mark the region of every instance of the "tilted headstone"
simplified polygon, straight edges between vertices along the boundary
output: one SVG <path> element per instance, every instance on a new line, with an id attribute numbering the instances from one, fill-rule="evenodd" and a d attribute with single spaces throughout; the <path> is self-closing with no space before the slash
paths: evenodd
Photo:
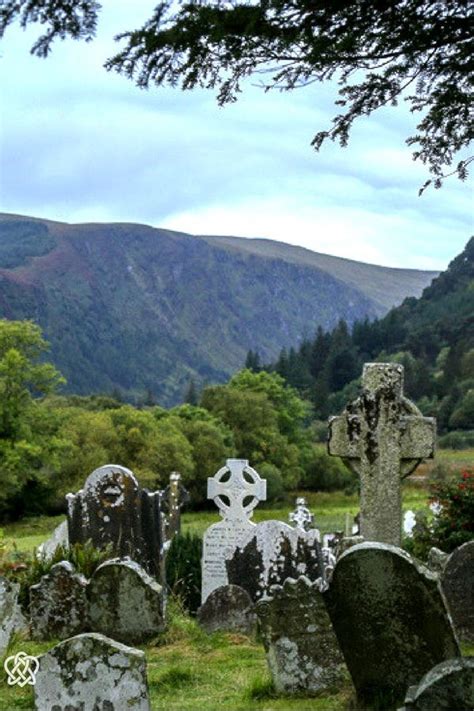
<path id="1" fill-rule="evenodd" d="M 225 585 L 212 591 L 202 606 L 198 609 L 197 616 L 200 625 L 208 632 L 220 631 L 233 632 L 239 632 L 245 634 L 252 634 L 256 627 L 256 619 L 253 602 L 247 592 L 241 587 L 237 585 Z"/>
<path id="2" fill-rule="evenodd" d="M 150 492 L 140 487 L 134 475 L 130 470 L 118 465 L 106 465 L 92 472 L 79 492 L 67 495 L 69 544 L 80 543 L 84 544 L 90 538 L 94 547 L 101 549 L 111 545 L 111 555 L 121 557 L 128 556 L 145 568 L 149 574 L 164 582 L 163 538 L 163 522 L 161 510 L 161 492 Z"/>
<path id="3" fill-rule="evenodd" d="M 137 711 L 150 711 L 150 707 L 146 671 L 146 660 L 144 652 L 121 644 L 100 634 L 91 633 L 76 636 L 59 643 L 48 652 L 39 657 L 39 667 L 34 687 L 35 705 L 36 711 L 126 711 L 130 709 Z"/>
<path id="4" fill-rule="evenodd" d="M 163 492 L 162 503 L 162 509 L 164 513 L 165 535 L 166 540 L 171 540 L 173 536 L 180 532 L 181 528 L 181 509 L 185 503 L 189 502 L 189 494 L 181 482 L 181 474 L 178 472 L 172 472 L 170 476 L 168 485 Z"/>
<path id="5" fill-rule="evenodd" d="M 51 536 L 44 543 L 40 544 L 36 550 L 36 558 L 48 561 L 52 559 L 58 547 L 60 546 L 64 549 L 69 548 L 68 531 L 68 526 L 67 519 L 58 525 L 54 530 Z"/>
<path id="6" fill-rule="evenodd" d="M 306 531 L 294 528 L 280 521 L 269 520 L 260 523 L 243 537 L 237 545 L 233 555 L 226 562 L 228 578 L 230 583 L 239 585 L 246 589 L 254 603 L 268 592 L 273 585 L 282 585 L 287 578 L 295 578 L 304 575 L 312 581 L 325 577 L 323 556 L 319 539 L 320 535 L 317 529 Z"/>
<path id="7" fill-rule="evenodd" d="M 350 549 L 338 559 L 328 591 L 324 593 L 326 604 L 342 651 L 360 700 L 370 704 L 385 697 L 395 704 L 403 701 L 408 686 L 416 682 L 437 663 L 460 655 L 457 642 L 443 598 L 437 584 L 437 577 L 414 560 L 404 550 L 388 544 L 365 542 Z"/>
<path id="8" fill-rule="evenodd" d="M 298 497 L 296 500 L 296 506 L 294 511 L 289 513 L 289 520 L 295 527 L 305 531 L 314 527 L 314 516 L 307 506 L 306 501 L 304 497 Z"/>
<path id="9" fill-rule="evenodd" d="M 88 588 L 89 620 L 91 629 L 125 643 L 140 643 L 164 630 L 164 600 L 162 587 L 136 563 L 130 560 L 116 559 L 101 564 L 92 575 Z"/>
<path id="10" fill-rule="evenodd" d="M 30 603 L 31 633 L 33 639 L 38 640 L 58 639 L 62 640 L 87 630 L 87 580 L 82 574 L 76 573 L 71 563 L 67 561 L 63 561 L 52 566 L 50 573 L 42 577 L 39 583 L 30 587 Z"/>
<path id="11" fill-rule="evenodd" d="M 286 580 L 283 586 L 274 586 L 268 596 L 264 596 L 256 605 L 259 627 L 265 647 L 268 664 L 276 691 L 282 693 L 310 693 L 328 691 L 335 688 L 349 675 L 320 590 L 322 580 L 312 582 L 302 575 L 296 580 L 290 578 Z"/>
<path id="12" fill-rule="evenodd" d="M 237 544 L 243 536 L 256 526 L 249 518 L 260 500 L 266 500 L 266 481 L 262 479 L 254 469 L 250 467 L 247 460 L 228 459 L 225 466 L 220 469 L 213 478 L 208 478 L 208 489 L 207 496 L 216 503 L 223 521 L 212 525 L 205 532 L 203 542 L 202 575 L 202 605 L 213 590 L 229 583 L 225 562 L 233 555 Z"/>
<path id="13" fill-rule="evenodd" d="M 363 390 L 359 398 L 347 406 L 343 414 L 329 419 L 328 451 L 332 455 L 341 457 L 360 478 L 361 535 L 367 540 L 389 543 L 397 546 L 401 546 L 401 479 L 411 474 L 423 459 L 433 457 L 436 427 L 434 418 L 423 417 L 417 407 L 403 395 L 403 366 L 396 364 L 368 363 L 364 365 L 362 380 Z"/>
<path id="14" fill-rule="evenodd" d="M 448 559 L 441 575 L 440 581 L 457 634 L 463 640 L 474 643 L 474 540 L 463 544 L 453 551 Z"/>
<path id="15" fill-rule="evenodd" d="M 398 711 L 471 711 L 474 707 L 474 657 L 450 659 L 437 665 L 424 676 L 418 685 L 410 687 L 405 698 L 405 706 Z"/>
<path id="16" fill-rule="evenodd" d="M 20 589 L 20 585 L 0 576 L 0 657 L 4 654 L 8 647 L 13 632 L 26 629 L 27 624 L 18 602 L 18 597 Z"/>

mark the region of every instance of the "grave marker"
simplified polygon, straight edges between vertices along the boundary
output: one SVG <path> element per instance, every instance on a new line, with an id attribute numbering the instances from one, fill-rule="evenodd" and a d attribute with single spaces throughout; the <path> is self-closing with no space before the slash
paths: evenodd
<path id="1" fill-rule="evenodd" d="M 441 586 L 447 601 L 454 625 L 459 637 L 467 642 L 474 643 L 474 540 L 465 543 L 454 550 L 449 557 L 442 571 L 440 579 Z"/>
<path id="2" fill-rule="evenodd" d="M 49 574 L 43 576 L 39 583 L 30 587 L 30 611 L 32 638 L 36 640 L 60 639 L 62 640 L 87 630 L 87 599 L 86 595 L 87 581 L 83 575 L 77 572 L 69 561 L 62 561 L 52 566 Z"/>
<path id="3" fill-rule="evenodd" d="M 189 494 L 181 482 L 181 474 L 178 472 L 172 472 L 170 476 L 168 485 L 163 492 L 162 503 L 162 508 L 165 514 L 165 536 L 167 541 L 170 541 L 174 536 L 180 532 L 181 528 L 181 509 L 185 503 L 189 502 Z"/>

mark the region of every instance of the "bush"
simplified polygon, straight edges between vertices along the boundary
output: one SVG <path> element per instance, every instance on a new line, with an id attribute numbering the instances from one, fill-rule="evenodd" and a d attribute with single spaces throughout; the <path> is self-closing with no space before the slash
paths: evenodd
<path id="1" fill-rule="evenodd" d="M 201 584 L 202 576 L 201 572 L 202 542 L 201 537 L 195 534 L 188 533 L 175 535 L 171 542 L 166 558 L 166 577 L 168 586 L 171 592 L 179 598 L 184 608 L 194 615 L 201 603 Z"/>
<path id="2" fill-rule="evenodd" d="M 266 502 L 269 504 L 285 500 L 286 491 L 282 475 L 279 469 L 275 465 L 265 462 L 258 466 L 258 472 L 261 477 L 266 480 L 267 486 L 267 495 Z"/>
<path id="3" fill-rule="evenodd" d="M 355 477 L 339 458 L 328 455 L 324 448 L 320 446 L 314 446 L 313 451 L 310 458 L 305 465 L 305 471 L 300 484 L 300 488 L 316 491 L 332 491 L 344 489 L 351 489 L 355 484 Z"/>
<path id="4" fill-rule="evenodd" d="M 457 450 L 460 450 L 474 447 L 474 430 L 469 430 L 465 431 L 453 431 L 446 434 L 439 438 L 438 443 L 441 448 Z"/>

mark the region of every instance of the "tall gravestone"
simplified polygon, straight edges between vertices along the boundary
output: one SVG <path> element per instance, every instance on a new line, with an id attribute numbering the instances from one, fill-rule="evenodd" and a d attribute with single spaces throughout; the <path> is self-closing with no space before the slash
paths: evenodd
<path id="1" fill-rule="evenodd" d="M 288 578 L 282 586 L 274 586 L 269 595 L 263 597 L 255 606 L 260 625 L 260 629 L 266 652 L 267 660 L 275 687 L 278 692 L 291 693 L 311 693 L 328 691 L 337 687 L 347 676 L 347 669 L 320 590 L 322 584 L 321 580 L 313 582 L 302 576 L 296 580 Z"/>
<path id="2" fill-rule="evenodd" d="M 440 581 L 458 636 L 467 642 L 474 643 L 474 540 L 465 543 L 454 550 L 449 557 L 441 574 Z"/>
<path id="3" fill-rule="evenodd" d="M 181 474 L 178 472 L 172 472 L 170 476 L 168 485 L 163 492 L 162 503 L 162 508 L 164 513 L 165 529 L 165 537 L 169 542 L 174 536 L 180 532 L 181 526 L 181 509 L 185 503 L 189 502 L 189 493 L 181 482 Z"/>
<path id="4" fill-rule="evenodd" d="M 402 522 L 401 493 L 401 479 L 411 474 L 422 460 L 434 456 L 436 426 L 434 418 L 423 417 L 417 407 L 403 395 L 403 366 L 396 364 L 368 363 L 364 365 L 362 381 L 363 390 L 359 398 L 347 406 L 342 416 L 329 418 L 328 454 L 341 457 L 360 478 L 360 505 L 361 513 L 360 532 L 365 540 L 378 541 L 400 546 Z"/>
<path id="5" fill-rule="evenodd" d="M 229 584 L 226 566 L 226 561 L 232 557 L 237 544 L 245 534 L 252 530 L 256 525 L 250 521 L 253 510 L 260 500 L 266 500 L 266 481 L 262 479 L 254 469 L 250 467 L 247 460 L 228 459 L 225 466 L 220 469 L 213 478 L 208 478 L 208 498 L 213 499 L 223 520 L 210 526 L 205 533 L 203 541 L 202 576 L 202 605 L 214 589 Z"/>
<path id="6" fill-rule="evenodd" d="M 129 709 L 136 711 L 150 711 L 150 707 L 146 671 L 146 660 L 144 652 L 116 642 L 100 634 L 91 633 L 77 635 L 58 644 L 48 652 L 39 657 L 39 668 L 34 686 L 35 704 L 36 711 L 125 711 Z"/>
<path id="7" fill-rule="evenodd" d="M 76 493 L 67 495 L 68 517 L 68 536 L 70 544 L 83 543 L 90 539 L 95 547 L 100 549 L 111 546 L 111 557 L 129 557 L 141 565 L 151 575 L 164 582 L 163 543 L 163 519 L 161 509 L 161 493 L 149 491 L 140 487 L 134 475 L 130 470 L 118 465 L 106 465 L 97 469 L 87 478 L 83 489 Z"/>
<path id="8" fill-rule="evenodd" d="M 436 664 L 460 655 L 459 649 L 445 604 L 437 583 L 437 576 L 415 562 L 408 553 L 397 547 L 382 543 L 366 542 L 351 548 L 340 557 L 335 567 L 329 589 L 324 593 L 326 605 L 360 701 L 372 703 L 385 699 L 387 705 L 402 702 L 408 686 L 415 683 Z"/>
<path id="9" fill-rule="evenodd" d="M 255 602 L 268 593 L 273 585 L 282 585 L 287 578 L 296 578 L 303 575 L 315 582 L 319 578 L 325 580 L 325 566 L 320 541 L 320 533 L 315 528 L 307 531 L 298 528 L 294 528 L 280 521 L 271 520 L 260 523 L 244 535 L 237 543 L 233 555 L 226 560 L 226 565 L 229 582 L 243 587 Z"/>

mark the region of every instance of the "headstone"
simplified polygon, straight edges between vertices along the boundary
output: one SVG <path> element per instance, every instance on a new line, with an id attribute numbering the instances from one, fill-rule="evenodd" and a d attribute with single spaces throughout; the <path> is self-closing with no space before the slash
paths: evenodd
<path id="1" fill-rule="evenodd" d="M 19 606 L 18 599 L 20 585 L 0 576 L 0 657 L 4 654 L 8 647 L 10 641 L 11 635 L 15 632 L 26 628 L 26 622 Z"/>
<path id="2" fill-rule="evenodd" d="M 165 537 L 169 542 L 181 529 L 181 509 L 185 503 L 189 502 L 189 494 L 181 482 L 181 474 L 178 472 L 172 472 L 170 476 L 168 485 L 163 492 L 162 507 L 165 517 Z"/>
<path id="3" fill-rule="evenodd" d="M 304 575 L 313 581 L 324 577 L 324 564 L 318 530 L 314 529 L 307 531 L 293 528 L 280 521 L 269 520 L 258 524 L 255 528 L 247 533 L 237 545 L 233 556 L 226 561 L 229 583 L 242 585 L 255 603 L 276 584 L 281 586 L 288 577 L 295 578 Z"/>
<path id="4" fill-rule="evenodd" d="M 52 566 L 50 573 L 42 577 L 39 583 L 30 587 L 30 603 L 31 633 L 33 639 L 38 640 L 58 639 L 62 640 L 87 630 L 87 580 L 82 574 L 76 573 L 71 563 L 67 561 L 63 561 Z"/>
<path id="5" fill-rule="evenodd" d="M 366 540 L 401 545 L 401 479 L 411 474 L 422 460 L 434 456 L 435 428 L 435 419 L 423 417 L 417 407 L 403 395 L 403 367 L 397 364 L 367 363 L 364 367 L 362 380 L 363 390 L 361 396 L 347 407 L 342 416 L 330 418 L 328 448 L 330 454 L 342 457 L 349 467 L 360 476 L 360 498 L 361 518 L 360 533 Z"/>
<path id="6" fill-rule="evenodd" d="M 52 559 L 58 547 L 60 546 L 64 549 L 67 549 L 69 545 L 68 536 L 68 528 L 67 519 L 58 525 L 54 530 L 50 538 L 43 543 L 39 545 L 36 551 L 37 558 L 47 561 Z"/>
<path id="7" fill-rule="evenodd" d="M 225 466 L 220 469 L 213 478 L 208 478 L 208 498 L 213 499 L 217 506 L 223 521 L 212 525 L 205 532 L 203 542 L 202 577 L 202 605 L 214 589 L 229 584 L 225 562 L 233 555 L 238 541 L 256 526 L 250 520 L 253 510 L 260 500 L 266 500 L 266 481 L 260 478 L 257 472 L 250 467 L 247 460 L 228 459 Z"/>
<path id="8" fill-rule="evenodd" d="M 409 537 L 413 537 L 413 530 L 416 524 L 416 517 L 414 512 L 410 510 L 405 512 L 403 519 L 403 531 L 405 535 Z"/>
<path id="9" fill-rule="evenodd" d="M 448 559 L 440 578 L 441 586 L 447 602 L 457 634 L 463 641 L 474 643 L 474 540 L 463 544 L 452 552 Z"/>
<path id="10" fill-rule="evenodd" d="M 450 659 L 437 665 L 424 676 L 418 685 L 410 687 L 405 698 L 405 706 L 398 711 L 472 711 L 474 707 L 474 657 Z"/>
<path id="11" fill-rule="evenodd" d="M 227 585 L 215 589 L 211 592 L 202 606 L 198 609 L 197 616 L 200 625 L 208 632 L 222 631 L 231 632 L 238 632 L 249 635 L 255 631 L 256 625 L 256 618 L 252 601 L 247 592 L 238 585 Z"/>
<path id="12" fill-rule="evenodd" d="M 107 561 L 99 566 L 92 575 L 88 588 L 90 629 L 126 643 L 140 643 L 164 630 L 164 604 L 162 587 L 137 564 L 129 559 L 117 559 Z"/>
<path id="13" fill-rule="evenodd" d="M 295 510 L 289 514 L 289 521 L 297 528 L 306 531 L 314 527 L 314 516 L 307 506 L 306 501 L 304 497 L 298 497 L 296 500 Z"/>
<path id="14" fill-rule="evenodd" d="M 39 667 L 34 687 L 35 705 L 36 711 L 127 711 L 131 708 L 135 711 L 150 711 L 150 707 L 146 674 L 146 661 L 144 652 L 128 647 L 100 634 L 91 633 L 79 635 L 63 641 L 46 653 L 39 657 Z"/>
<path id="15" fill-rule="evenodd" d="M 432 547 L 429 551 L 427 561 L 427 565 L 429 569 L 436 573 L 441 574 L 444 569 L 449 558 L 449 554 L 441 550 L 436 547 Z"/>
<path id="16" fill-rule="evenodd" d="M 256 607 L 260 630 L 265 648 L 268 663 L 276 691 L 280 693 L 305 693 L 326 692 L 336 688 L 348 675 L 346 666 L 330 621 L 320 589 L 322 580 L 312 582 L 302 575 L 296 580 L 290 578 L 285 581 L 283 586 L 274 586 L 269 594 L 261 598 Z"/>
<path id="17" fill-rule="evenodd" d="M 329 589 L 324 595 L 331 619 L 360 701 L 370 704 L 385 698 L 387 705 L 402 702 L 408 686 L 416 682 L 435 665 L 449 658 L 459 656 L 459 649 L 443 599 L 437 584 L 437 577 L 414 560 L 402 549 L 386 544 L 366 542 L 352 548 L 342 555 L 337 562 Z"/>
<path id="18" fill-rule="evenodd" d="M 95 470 L 87 479 L 83 489 L 76 494 L 67 494 L 69 544 L 80 543 L 84 544 L 90 538 L 94 547 L 101 549 L 111 545 L 111 555 L 121 557 L 128 556 L 143 566 L 149 574 L 164 583 L 163 537 L 163 523 L 161 511 L 161 493 L 141 489 L 133 473 L 129 470 L 118 465 L 107 465 Z"/>

